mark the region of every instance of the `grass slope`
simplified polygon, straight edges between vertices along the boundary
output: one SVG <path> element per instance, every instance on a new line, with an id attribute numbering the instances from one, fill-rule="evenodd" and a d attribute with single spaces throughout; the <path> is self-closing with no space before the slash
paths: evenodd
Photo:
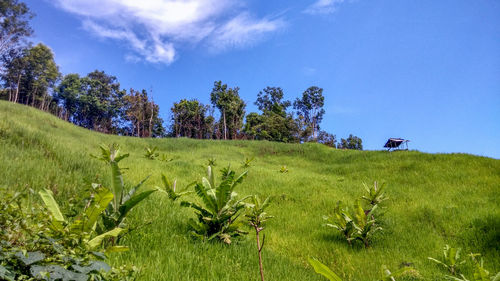
<path id="1" fill-rule="evenodd" d="M 342 151 L 315 144 L 286 144 L 250 141 L 222 141 L 179 139 L 144 139 L 104 135 L 80 128 L 35 109 L 1 101 L 0 109 L 0 185 L 15 189 L 31 188 L 37 190 L 48 187 L 55 191 L 57 200 L 64 203 L 67 212 L 80 206 L 81 202 L 69 198 L 82 198 L 88 191 L 92 182 L 108 183 L 107 171 L 102 163 L 89 157 L 89 153 L 98 153 L 98 145 L 115 142 L 132 155 L 121 163 L 126 169 L 125 181 L 132 185 L 151 173 L 148 185 L 160 185 L 160 174 L 164 173 L 183 186 L 204 176 L 207 159 L 215 156 L 219 169 L 228 164 L 239 168 L 245 157 L 255 157 L 247 179 L 236 190 L 240 195 L 255 194 L 274 197 L 268 212 L 276 217 L 268 223 L 265 231 L 267 239 L 263 252 L 265 273 L 268 280 L 322 280 L 307 263 L 307 257 L 317 257 L 347 280 L 374 280 L 380 276 L 380 269 L 383 264 L 396 270 L 402 263 L 413 263 L 426 280 L 442 280 L 443 270 L 427 260 L 428 256 L 439 257 L 444 244 L 462 247 L 465 253 L 482 252 L 487 269 L 500 271 L 500 160 L 461 154 L 427 154 L 413 151 L 389 153 L 381 151 Z M 169 201 L 164 195 L 157 193 L 132 212 L 132 225 L 145 225 L 125 238 L 125 243 L 131 247 L 131 251 L 112 256 L 112 263 L 132 263 L 143 269 L 140 280 L 258 280 L 258 265 L 253 234 L 230 246 L 193 241 L 187 234 L 186 220 L 193 216 L 191 211 Z M 362 183 L 372 184 L 374 180 L 388 183 L 387 193 L 390 197 L 382 220 L 384 231 L 376 235 L 372 248 L 350 247 L 328 228 L 322 226 L 322 216 L 328 214 L 339 200 L 352 201 L 363 193 Z M 145 146 L 155 146 L 176 160 L 168 163 L 144 159 L 143 155 Z M 287 165 L 290 173 L 284 174 L 277 172 L 282 165 Z"/>

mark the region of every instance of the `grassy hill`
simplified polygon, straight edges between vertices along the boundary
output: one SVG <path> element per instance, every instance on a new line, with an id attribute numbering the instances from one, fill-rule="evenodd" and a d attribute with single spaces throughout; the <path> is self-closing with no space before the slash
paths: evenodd
<path id="1" fill-rule="evenodd" d="M 98 153 L 99 144 L 117 143 L 132 156 L 122 161 L 122 166 L 127 168 L 125 178 L 127 184 L 135 184 L 148 175 L 152 175 L 146 184 L 161 186 L 160 176 L 163 172 L 183 186 L 204 177 L 208 158 L 215 157 L 218 169 L 229 164 L 241 172 L 241 162 L 247 157 L 255 157 L 246 180 L 236 191 L 241 195 L 257 194 L 274 198 L 268 212 L 276 217 L 267 223 L 266 245 L 263 251 L 266 280 L 324 280 L 315 274 L 307 262 L 307 257 L 316 257 L 336 271 L 346 280 L 374 280 L 379 277 L 382 264 L 396 270 L 402 263 L 412 263 L 427 280 L 441 280 L 445 271 L 427 260 L 427 256 L 440 257 L 445 244 L 463 248 L 464 253 L 481 252 L 485 260 L 485 267 L 496 272 L 500 270 L 500 160 L 463 154 L 428 154 L 412 151 L 390 153 L 382 151 L 342 151 L 315 144 L 289 144 L 249 141 L 222 141 L 179 139 L 143 139 L 105 135 L 83 129 L 32 108 L 1 101 L 0 106 L 0 185 L 13 189 L 31 189 L 51 188 L 68 213 L 81 205 L 79 199 L 88 193 L 92 182 L 108 183 L 108 172 L 104 164 L 90 157 L 90 153 Z M 130 246 L 131 251 L 113 255 L 111 263 L 130 263 L 142 268 L 141 280 L 259 280 L 254 235 L 250 235 L 229 246 L 195 241 L 187 233 L 187 218 L 194 217 L 192 211 L 171 202 L 162 194 L 156 193 L 141 206 L 133 211 L 131 225 L 145 225 L 126 237 L 124 243 Z M 359 244 L 351 248 L 329 228 L 323 227 L 322 216 L 330 213 L 338 200 L 350 203 L 363 194 L 362 183 L 373 184 L 374 180 L 387 183 L 388 199 L 381 222 L 384 230 L 376 235 L 371 248 L 365 249 Z M 144 148 L 155 146 L 175 160 L 167 163 L 143 158 Z M 289 173 L 279 173 L 281 165 L 287 165 Z"/>

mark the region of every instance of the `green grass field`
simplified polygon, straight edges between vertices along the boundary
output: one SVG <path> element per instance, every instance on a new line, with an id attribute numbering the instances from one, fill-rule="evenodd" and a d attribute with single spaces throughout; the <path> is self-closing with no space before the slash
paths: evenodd
<path id="1" fill-rule="evenodd" d="M 217 170 L 229 164 L 238 171 L 242 171 L 241 162 L 247 157 L 255 157 L 246 180 L 235 190 L 241 195 L 256 194 L 273 197 L 268 212 L 276 217 L 267 223 L 266 242 L 263 252 L 266 280 L 323 280 L 307 262 L 307 257 L 316 257 L 336 271 L 345 280 L 376 280 L 380 275 L 382 264 L 396 270 L 402 263 L 412 263 L 425 280 L 441 280 L 446 271 L 427 260 L 427 256 L 440 257 L 444 244 L 463 248 L 464 253 L 481 252 L 485 260 L 485 267 L 491 271 L 500 271 L 500 160 L 463 154 L 429 154 L 411 151 L 389 153 L 384 151 L 343 151 L 316 144 L 287 144 L 251 141 L 220 141 L 181 139 L 143 139 L 100 134 L 78 127 L 35 109 L 1 101 L 0 109 L 0 185 L 13 189 L 52 189 L 67 212 L 81 205 L 81 199 L 87 196 L 92 182 L 108 183 L 108 171 L 104 164 L 88 155 L 98 153 L 99 144 L 119 143 L 123 151 L 131 155 L 120 163 L 128 168 L 125 172 L 126 183 L 131 185 L 152 174 L 146 185 L 161 186 L 160 173 L 178 179 L 178 184 L 184 186 L 205 176 L 207 158 L 216 157 Z M 133 264 L 141 268 L 140 280 L 260 280 L 253 232 L 229 246 L 216 243 L 203 243 L 189 237 L 186 221 L 193 216 L 192 211 L 168 200 L 164 194 L 156 193 L 132 212 L 130 225 L 144 225 L 124 238 L 124 243 L 132 249 L 128 252 L 116 254 L 111 257 L 112 264 Z M 387 183 L 388 200 L 381 221 L 384 230 L 376 235 L 371 248 L 365 249 L 359 244 L 351 248 L 330 228 L 324 228 L 322 216 L 330 213 L 338 200 L 350 202 L 363 194 L 362 183 L 373 184 L 374 180 Z M 175 160 L 167 163 L 143 158 L 144 148 L 155 146 Z M 287 165 L 289 172 L 284 174 L 279 172 L 281 165 Z"/>

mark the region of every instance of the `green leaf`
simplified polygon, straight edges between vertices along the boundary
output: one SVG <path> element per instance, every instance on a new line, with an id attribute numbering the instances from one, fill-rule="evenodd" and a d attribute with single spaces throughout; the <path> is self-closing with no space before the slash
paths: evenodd
<path id="1" fill-rule="evenodd" d="M 312 258 L 308 258 L 309 263 L 314 267 L 315 272 L 322 275 L 331 281 L 342 281 L 342 279 L 337 275 L 329 268 L 325 265 L 316 259 Z"/>
<path id="2" fill-rule="evenodd" d="M 151 190 L 145 191 L 132 197 L 128 200 L 122 205 L 120 206 L 119 210 L 120 216 L 119 221 L 125 217 L 130 210 L 143 200 L 145 199 L 153 193 L 157 191 L 157 189 L 155 189 Z"/>
<path id="3" fill-rule="evenodd" d="M 87 243 L 87 245 L 91 248 L 89 249 L 94 249 L 100 246 L 102 242 L 105 238 L 112 237 L 117 237 L 120 233 L 124 231 L 124 229 L 120 228 L 116 228 L 112 230 L 102 234 L 94 238 Z"/>
<path id="4" fill-rule="evenodd" d="M 39 195 L 41 196 L 42 200 L 47 208 L 51 213 L 54 219 L 59 222 L 65 222 L 64 216 L 62 214 L 59 208 L 59 206 L 53 197 L 53 195 L 52 191 L 47 189 L 43 189 L 42 191 L 39 191 Z"/>
<path id="5" fill-rule="evenodd" d="M 26 266 L 28 266 L 30 265 L 38 262 L 44 260 L 45 256 L 42 252 L 38 251 L 34 252 L 28 252 L 25 254 L 24 254 L 21 252 L 17 252 L 14 256 L 19 260 Z"/>
<path id="6" fill-rule="evenodd" d="M 14 281 L 15 279 L 15 274 L 7 270 L 4 266 L 0 265 L 0 279 L 4 279 L 8 281 Z"/>
<path id="7" fill-rule="evenodd" d="M 89 232 L 92 228 L 93 230 L 95 225 L 97 220 L 103 211 L 107 208 L 109 203 L 113 200 L 113 194 L 107 189 L 102 187 L 98 187 L 89 207 L 85 210 L 85 218 L 83 222 L 82 229 L 85 232 Z"/>
<path id="8" fill-rule="evenodd" d="M 122 200 L 123 193 L 124 187 L 122 174 L 117 162 L 110 162 L 111 168 L 111 189 L 113 193 L 114 196 L 113 201 L 113 208 L 115 212 L 118 212 L 118 209 Z"/>

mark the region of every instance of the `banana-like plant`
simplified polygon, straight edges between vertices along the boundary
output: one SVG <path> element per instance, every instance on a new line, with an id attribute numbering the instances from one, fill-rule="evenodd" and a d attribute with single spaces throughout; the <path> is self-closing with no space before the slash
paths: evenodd
<path id="1" fill-rule="evenodd" d="M 245 172 L 238 176 L 229 167 L 222 170 L 222 176 L 220 184 L 216 184 L 215 175 L 212 167 L 208 165 L 207 172 L 207 177 L 202 178 L 202 182 L 197 182 L 194 187 L 196 194 L 203 204 L 193 201 L 182 201 L 180 206 L 189 207 L 195 210 L 197 220 L 191 219 L 188 222 L 194 236 L 209 241 L 217 238 L 227 244 L 231 244 L 231 238 L 237 236 L 248 233 L 240 229 L 242 223 L 238 219 L 247 204 L 243 201 L 249 198 L 237 199 L 237 195 L 234 191 L 235 187 L 243 181 L 248 172 Z"/>
<path id="2" fill-rule="evenodd" d="M 363 185 L 366 191 L 366 195 L 361 197 L 365 200 L 372 206 L 378 205 L 389 198 L 384 194 L 385 184 L 385 183 L 379 186 L 377 182 L 378 181 L 375 181 L 373 186 L 368 187 L 367 185 L 363 183 Z"/>
<path id="3" fill-rule="evenodd" d="M 368 248 L 371 239 L 374 233 L 383 229 L 377 225 L 373 213 L 377 208 L 378 205 L 373 205 L 371 209 L 368 212 L 363 209 L 361 204 L 358 199 L 354 206 L 354 227 L 356 230 L 355 239 L 362 241 L 365 247 Z"/>
<path id="4" fill-rule="evenodd" d="M 411 270 L 411 268 L 406 266 L 399 269 L 393 272 L 391 272 L 385 265 L 383 266 L 382 267 L 382 272 L 383 278 L 379 281 L 396 281 L 395 277 L 396 278 L 402 276 L 404 273 L 410 270 Z"/>
<path id="5" fill-rule="evenodd" d="M 500 281 L 500 271 L 496 274 L 491 274 L 490 276 L 490 272 L 483 267 L 483 260 L 478 261 L 475 257 L 480 255 L 478 254 L 472 254 L 472 252 L 469 256 L 471 257 L 472 261 L 474 264 L 474 271 L 472 279 L 468 279 L 463 275 L 461 273 L 460 277 L 451 276 L 447 276 L 445 277 L 449 280 L 458 281 Z"/>
<path id="6" fill-rule="evenodd" d="M 456 275 L 458 272 L 459 267 L 467 261 L 465 260 L 461 260 L 461 255 L 460 257 L 461 249 L 462 248 L 453 248 L 448 245 L 445 245 L 443 251 L 443 256 L 442 260 L 438 260 L 434 258 L 430 257 L 428 257 L 428 259 L 446 268 L 452 275 Z"/>
<path id="7" fill-rule="evenodd" d="M 86 246 L 88 250 L 94 250 L 100 247 L 107 238 L 115 238 L 122 233 L 124 229 L 116 227 L 104 233 L 97 233 L 96 229 L 98 220 L 101 215 L 105 210 L 108 205 L 113 199 L 113 195 L 108 189 L 101 187 L 97 187 L 83 213 L 72 222 L 66 220 L 60 209 L 58 204 L 54 198 L 52 191 L 45 189 L 39 192 L 39 194 L 44 204 L 51 215 L 52 224 L 51 229 L 55 232 L 62 235 L 73 235 Z M 111 246 L 106 249 L 107 252 L 122 251 L 129 249 L 127 247 L 119 246 Z"/>
<path id="8" fill-rule="evenodd" d="M 181 197 L 188 194 L 192 193 L 192 191 L 185 191 L 185 190 L 178 192 L 176 190 L 177 180 L 171 181 L 163 174 L 162 175 L 162 181 L 164 186 L 164 190 L 163 190 L 159 188 L 159 189 L 167 194 L 170 200 L 175 201 Z"/>
<path id="9" fill-rule="evenodd" d="M 100 147 L 101 151 L 101 156 L 93 156 L 109 165 L 111 174 L 111 187 L 110 189 L 113 195 L 113 199 L 110 203 L 102 217 L 103 219 L 103 227 L 102 232 L 117 227 L 124 227 L 123 222 L 127 215 L 134 207 L 152 194 L 158 190 L 156 189 L 152 189 L 140 192 L 142 186 L 149 176 L 144 179 L 138 184 L 127 191 L 124 184 L 122 172 L 118 164 L 120 161 L 129 156 L 129 154 L 121 154 L 118 145 L 113 144 L 108 147 L 103 145 Z"/>
<path id="10" fill-rule="evenodd" d="M 171 158 L 166 154 L 161 154 L 159 160 L 163 162 L 170 162 L 174 160 L 175 159 Z"/>
<path id="11" fill-rule="evenodd" d="M 207 158 L 208 166 L 215 167 L 216 165 L 216 158 L 214 157 L 212 157 L 208 159 Z"/>
<path id="12" fill-rule="evenodd" d="M 318 259 L 310 258 L 308 260 L 313 267 L 316 272 L 317 273 L 322 275 L 331 281 L 343 281 L 340 277 L 324 264 L 317 260 Z M 402 276 L 408 271 L 412 269 L 409 267 L 404 267 L 394 272 L 392 272 L 384 266 L 382 268 L 382 272 L 383 278 L 379 281 L 396 281 L 395 277 L 396 278 Z"/>
<path id="13" fill-rule="evenodd" d="M 264 277 L 261 252 L 265 242 L 265 235 L 263 236 L 262 243 L 260 243 L 260 232 L 264 229 L 263 224 L 264 222 L 273 217 L 268 215 L 265 210 L 269 205 L 269 197 L 267 197 L 262 203 L 258 196 L 254 195 L 252 198 L 252 204 L 249 204 L 249 212 L 246 216 L 249 224 L 255 229 L 259 261 L 259 267 L 260 271 L 261 281 L 264 281 Z"/>
<path id="14" fill-rule="evenodd" d="M 355 235 L 357 231 L 352 216 L 351 216 L 347 207 L 343 205 L 341 201 L 339 201 L 334 209 L 332 216 L 323 216 L 326 222 L 325 226 L 331 227 L 339 231 L 341 234 L 347 241 L 350 246 L 352 241 L 356 239 Z"/>
<path id="15" fill-rule="evenodd" d="M 314 258 L 308 258 L 309 263 L 314 267 L 315 272 L 327 278 L 328 280 L 333 281 L 342 281 L 342 279 L 335 273 L 329 268 L 318 260 Z"/>
<path id="16" fill-rule="evenodd" d="M 242 168 L 246 168 L 250 167 L 251 163 L 254 159 L 254 157 L 250 158 L 247 157 L 242 163 Z"/>
<path id="17" fill-rule="evenodd" d="M 281 166 L 280 171 L 279 169 L 280 173 L 288 173 L 289 171 L 286 165 L 282 165 L 284 166 Z"/>
<path id="18" fill-rule="evenodd" d="M 144 157 L 151 160 L 155 160 L 159 155 L 159 154 L 157 151 L 156 153 L 157 147 L 151 147 L 153 148 L 147 147 L 146 146 Z"/>

